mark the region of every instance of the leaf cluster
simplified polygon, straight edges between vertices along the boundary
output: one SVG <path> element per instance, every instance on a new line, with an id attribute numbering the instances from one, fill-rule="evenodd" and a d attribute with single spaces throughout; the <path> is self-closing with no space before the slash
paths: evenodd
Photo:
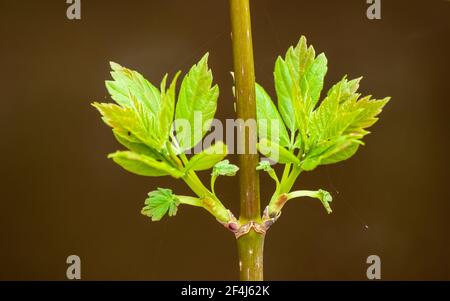
<path id="1" fill-rule="evenodd" d="M 277 106 L 261 85 L 256 85 L 258 129 L 259 140 L 258 149 L 265 156 L 278 163 L 286 165 L 281 181 L 277 181 L 277 188 L 269 207 L 273 214 L 282 209 L 276 206 L 278 196 L 289 192 L 298 176 L 303 171 L 311 171 L 321 165 L 332 164 L 347 160 L 355 154 L 360 146 L 364 144 L 362 139 L 370 132 L 366 130 L 378 120 L 378 116 L 390 98 L 374 99 L 370 96 L 363 96 L 357 92 L 361 78 L 350 80 L 345 76 L 337 83 L 321 98 L 326 73 L 328 69 L 326 56 L 322 53 L 317 56 L 314 47 L 307 45 L 306 38 L 302 36 L 298 44 L 294 47 L 290 47 L 284 57 L 278 57 L 275 66 L 274 77 L 277 100 Z M 265 171 L 267 168 L 259 167 Z"/>
<path id="2" fill-rule="evenodd" d="M 177 73 L 170 81 L 167 73 L 162 79 L 158 89 L 139 73 L 115 63 L 111 63 L 111 80 L 106 81 L 106 87 L 115 103 L 93 103 L 94 107 L 101 113 L 103 121 L 111 127 L 115 137 L 127 150 L 114 152 L 108 156 L 126 170 L 138 175 L 151 177 L 170 176 L 183 179 L 197 195 L 199 205 L 210 211 L 219 219 L 226 219 L 227 211 L 214 193 L 202 184 L 195 172 L 214 168 L 214 182 L 218 175 L 234 175 L 238 169 L 234 165 L 221 162 L 227 155 L 227 147 L 222 141 L 218 141 L 200 152 L 188 158 L 187 153 L 202 140 L 209 128 L 216 111 L 219 92 L 218 86 L 213 84 L 213 77 L 208 65 L 208 53 L 184 76 L 177 94 L 177 82 L 181 72 Z M 180 203 L 170 190 L 161 188 L 149 194 L 143 213 L 158 221 L 168 212 L 171 217 L 177 213 L 176 208 Z"/>

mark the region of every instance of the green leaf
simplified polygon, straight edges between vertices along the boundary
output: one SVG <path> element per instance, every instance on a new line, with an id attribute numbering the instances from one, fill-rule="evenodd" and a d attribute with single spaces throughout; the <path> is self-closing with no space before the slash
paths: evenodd
<path id="1" fill-rule="evenodd" d="M 158 151 L 162 148 L 161 142 L 155 134 L 147 109 L 139 103 L 135 101 L 135 108 L 123 107 L 114 104 L 106 103 L 93 103 L 92 105 L 102 114 L 102 118 L 105 123 L 114 129 L 114 131 L 123 137 L 126 136 L 134 137 L 133 142 L 137 142 L 142 143 Z"/>
<path id="2" fill-rule="evenodd" d="M 359 146 L 364 143 L 353 136 L 343 135 L 345 136 L 338 136 L 335 138 L 325 141 L 321 143 L 317 146 L 307 155 L 305 160 L 301 164 L 303 170 L 310 171 L 320 165 L 331 164 L 339 162 L 345 160 L 349 158 L 355 154 Z"/>
<path id="3" fill-rule="evenodd" d="M 370 97 L 365 97 L 355 102 L 351 102 L 347 105 L 354 107 L 350 108 L 355 112 L 358 112 L 353 121 L 348 128 L 347 127 L 345 133 L 357 133 L 366 134 L 361 130 L 368 128 L 376 123 L 378 120 L 377 116 L 380 114 L 384 106 L 389 102 L 390 98 L 385 98 L 381 100 L 374 100 Z"/>
<path id="4" fill-rule="evenodd" d="M 175 106 L 175 102 L 176 86 L 177 80 L 181 72 L 178 72 L 173 79 L 171 84 L 168 90 L 166 91 L 166 87 L 167 74 L 164 78 L 161 84 L 161 107 L 158 113 L 158 127 L 160 132 L 159 136 L 163 138 L 163 140 L 168 141 L 172 127 L 173 123 Z"/>
<path id="5" fill-rule="evenodd" d="M 256 92 L 257 114 L 257 120 L 259 139 L 267 138 L 269 140 L 279 144 L 282 146 L 286 147 L 290 144 L 288 133 L 279 113 L 275 105 L 263 87 L 256 83 Z"/>
<path id="6" fill-rule="evenodd" d="M 110 63 L 112 70 L 111 74 L 114 80 L 112 81 L 106 81 L 106 87 L 111 96 L 117 103 L 123 107 L 133 107 L 133 101 L 130 97 L 130 95 L 134 96 L 139 102 L 144 105 L 149 112 L 154 116 L 157 116 L 160 100 L 160 91 L 143 77 L 140 73 L 126 68 L 116 63 L 112 62 Z"/>
<path id="7" fill-rule="evenodd" d="M 221 140 L 215 144 L 204 150 L 200 153 L 193 156 L 189 161 L 185 168 L 186 171 L 191 170 L 195 170 L 197 171 L 210 169 L 217 163 L 227 156 L 227 147 Z"/>
<path id="8" fill-rule="evenodd" d="M 327 96 L 313 113 L 310 118 L 308 126 L 309 134 L 305 149 L 306 156 L 302 163 L 303 170 L 311 170 L 320 165 L 331 164 L 347 160 L 357 152 L 359 145 L 363 144 L 362 139 L 368 132 L 365 130 L 377 121 L 377 116 L 389 99 L 377 100 L 371 100 L 370 96 L 362 98 L 356 92 L 359 86 L 360 78 L 349 81 L 344 77 L 341 81 L 334 85 L 327 94 Z"/>
<path id="9" fill-rule="evenodd" d="M 300 161 L 294 154 L 286 149 L 275 143 L 266 139 L 262 139 L 258 144 L 258 150 L 265 156 L 271 159 L 276 162 L 285 164 L 289 164 L 291 163 L 299 165 Z"/>
<path id="10" fill-rule="evenodd" d="M 273 169 L 269 161 L 265 160 L 261 160 L 256 168 L 256 170 L 261 171 L 269 172 L 273 171 Z"/>
<path id="11" fill-rule="evenodd" d="M 307 106 L 307 99 L 310 98 L 308 93 L 301 95 L 300 84 L 294 84 L 292 88 L 293 88 L 293 94 L 298 101 L 293 102 L 294 111 L 293 115 L 295 119 L 297 126 L 299 130 L 294 143 L 294 148 L 298 148 L 304 150 L 307 144 L 309 135 L 310 128 L 309 130 L 309 122 L 311 114 Z"/>
<path id="12" fill-rule="evenodd" d="M 313 170 L 318 166 L 319 166 L 321 162 L 321 158 L 319 157 L 310 157 L 312 158 L 308 158 L 303 161 L 302 160 L 301 166 L 300 164 L 302 170 L 308 171 L 312 171 Z"/>
<path id="13" fill-rule="evenodd" d="M 212 176 L 235 176 L 239 169 L 240 168 L 233 164 L 230 164 L 229 160 L 223 160 L 214 165 Z"/>
<path id="14" fill-rule="evenodd" d="M 327 71 L 327 60 L 324 54 L 320 54 L 316 59 L 313 46 L 307 47 L 306 38 L 302 36 L 296 47 L 291 47 L 287 52 L 284 59 L 280 57 L 277 59 L 275 67 L 275 84 L 278 97 L 278 104 L 281 115 L 285 123 L 292 133 L 298 129 L 298 125 L 294 114 L 298 102 L 302 102 L 302 105 L 308 115 L 313 109 L 319 99 L 321 91 L 323 87 L 324 78 Z"/>
<path id="15" fill-rule="evenodd" d="M 188 122 L 189 128 L 184 128 L 176 133 L 176 137 L 182 150 L 187 150 L 195 146 L 204 136 L 209 129 L 217 107 L 217 101 L 219 94 L 219 89 L 217 85 L 212 86 L 213 78 L 212 73 L 207 64 L 208 53 L 197 64 L 193 66 L 189 72 L 184 78 L 181 86 L 175 113 L 176 122 L 182 120 Z"/>
<path id="16" fill-rule="evenodd" d="M 110 155 L 107 157 L 114 160 L 117 164 L 121 166 L 126 170 L 135 174 L 143 176 L 150 176 L 152 177 L 169 175 L 176 178 L 182 177 L 184 173 L 174 168 L 165 162 L 161 161 L 158 161 L 151 157 L 143 155 L 128 151 L 119 151 Z"/>
<path id="17" fill-rule="evenodd" d="M 134 112 L 134 116 L 131 117 L 135 123 L 139 123 L 142 129 L 146 131 L 145 135 L 135 135 L 147 144 L 150 140 L 151 147 L 161 152 L 169 138 L 169 132 L 171 128 L 174 114 L 175 100 L 175 92 L 176 82 L 179 72 L 175 77 L 167 92 L 165 87 L 167 79 L 167 75 L 163 78 L 160 91 L 149 82 L 139 73 L 121 66 L 115 63 L 111 63 L 113 81 L 106 81 L 106 86 L 113 99 L 119 104 L 122 109 Z"/>
<path id="18" fill-rule="evenodd" d="M 303 96 L 307 92 L 310 97 L 310 103 L 307 104 L 307 107 L 310 111 L 313 110 L 319 99 L 322 89 L 323 89 L 324 79 L 327 72 L 327 59 L 324 53 L 319 54 L 315 60 L 305 72 L 303 77 L 301 80 L 301 89 Z"/>
<path id="19" fill-rule="evenodd" d="M 290 74 L 289 69 L 285 61 L 280 57 L 279 57 L 276 62 L 274 75 L 275 79 L 275 83 L 276 91 L 278 98 L 278 108 L 287 128 L 289 128 L 291 132 L 295 132 L 297 128 L 295 117 L 293 113 L 294 109 L 292 93 L 293 80 Z"/>
<path id="20" fill-rule="evenodd" d="M 353 140 L 347 140 L 343 143 L 335 145 L 332 149 L 323 155 L 321 159 L 321 164 L 324 165 L 337 163 L 348 159 L 354 155 L 357 151 L 360 145 L 362 144 L 357 141 Z"/>
<path id="21" fill-rule="evenodd" d="M 159 221 L 167 214 L 171 217 L 176 215 L 180 201 L 177 196 L 172 193 L 172 190 L 168 189 L 158 188 L 158 189 L 149 193 L 148 197 L 145 201 L 145 207 L 141 210 L 142 214 L 152 218 L 152 221 Z"/>
<path id="22" fill-rule="evenodd" d="M 124 134 L 113 129 L 113 133 L 117 141 L 124 146 L 133 152 L 151 157 L 158 160 L 162 160 L 163 158 L 157 151 L 153 149 L 142 143 L 137 139 L 130 133 L 128 135 L 124 135 Z"/>

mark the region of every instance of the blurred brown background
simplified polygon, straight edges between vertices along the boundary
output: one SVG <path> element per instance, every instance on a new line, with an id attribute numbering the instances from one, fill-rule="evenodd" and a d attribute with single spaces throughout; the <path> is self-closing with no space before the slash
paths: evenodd
<path id="1" fill-rule="evenodd" d="M 67 255 L 74 254 L 81 256 L 83 280 L 201 280 L 237 279 L 237 252 L 233 236 L 218 225 L 212 217 L 197 208 L 181 207 L 177 217 L 154 223 L 140 214 L 146 194 L 157 187 L 171 187 L 179 194 L 190 193 L 184 184 L 169 178 L 144 178 L 125 172 L 105 157 L 120 147 L 89 102 L 109 100 L 102 82 L 109 77 L 108 61 L 113 60 L 140 71 L 153 83 L 158 83 L 165 72 L 187 71 L 206 51 L 210 51 L 210 63 L 221 90 L 218 118 L 234 118 L 230 72 L 232 65 L 227 0 L 82 1 L 82 20 L 73 22 L 66 19 L 66 1 L 24 1 L 0 0 L 1 42 L 1 126 L 0 279 L 21 280 L 65 279 Z M 392 96 L 392 100 L 366 140 L 367 144 L 352 160 L 305 174 L 295 187 L 306 189 L 327 188 L 334 196 L 334 213 L 328 217 L 319 202 L 306 199 L 289 204 L 278 223 L 268 232 L 265 251 L 265 275 L 267 280 L 366 280 L 366 258 L 373 253 L 382 257 L 382 279 L 450 279 L 450 261 L 448 167 L 449 98 L 450 1 L 382 1 L 382 20 L 367 20 L 365 0 L 343 1 L 252 0 L 253 29 L 257 79 L 274 95 L 272 73 L 275 59 L 304 34 L 319 52 L 325 52 L 329 61 L 326 90 L 346 73 L 352 78 L 364 75 L 361 91 L 376 97 Z M 234 212 L 238 213 L 238 182 L 236 178 L 219 178 L 216 190 Z M 273 189 L 272 180 L 262 176 L 262 199 L 266 201 Z"/>

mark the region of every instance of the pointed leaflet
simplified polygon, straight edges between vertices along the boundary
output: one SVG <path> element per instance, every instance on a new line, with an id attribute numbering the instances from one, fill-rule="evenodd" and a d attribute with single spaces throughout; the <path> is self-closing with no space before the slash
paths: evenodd
<path id="1" fill-rule="evenodd" d="M 92 105 L 102 114 L 102 118 L 106 124 L 113 128 L 116 133 L 123 137 L 128 135 L 129 140 L 133 138 L 134 142 L 142 143 L 156 150 L 160 150 L 161 144 L 155 136 L 154 130 L 152 132 L 151 120 L 149 120 L 148 111 L 134 99 L 134 108 L 126 107 L 121 107 L 117 105 L 108 103 L 93 103 Z"/>
<path id="2" fill-rule="evenodd" d="M 385 98 L 381 100 L 376 100 L 370 99 L 370 96 L 361 99 L 355 102 L 349 103 L 349 106 L 352 106 L 352 110 L 360 112 L 355 116 L 353 121 L 350 125 L 346 130 L 346 133 L 362 133 L 361 130 L 369 127 L 376 123 L 378 119 L 377 117 L 381 112 L 384 106 L 389 102 L 390 98 Z"/>
<path id="3" fill-rule="evenodd" d="M 302 94 L 299 83 L 294 83 L 292 89 L 293 89 L 292 94 L 297 101 L 294 101 L 293 106 L 293 111 L 294 119 L 299 130 L 297 135 L 294 141 L 294 148 L 300 148 L 304 153 L 309 133 L 309 128 L 310 112 L 307 106 L 307 102 L 310 97 L 308 92 Z"/>
<path id="4" fill-rule="evenodd" d="M 278 108 L 281 115 L 286 125 L 290 130 L 291 132 L 295 132 L 297 129 L 294 114 L 292 94 L 292 79 L 288 69 L 287 65 L 280 56 L 276 61 L 275 74 L 274 72 L 276 90 L 278 98 Z"/>
<path id="5" fill-rule="evenodd" d="M 273 141 L 285 147 L 289 145 L 289 137 L 285 126 L 275 105 L 263 87 L 256 83 L 256 85 L 257 118 L 258 132 L 260 139 L 266 138 L 271 141 Z"/>
<path id="6" fill-rule="evenodd" d="M 160 109 L 158 113 L 158 126 L 159 136 L 163 139 L 161 140 L 167 141 L 169 137 L 174 117 L 175 103 L 176 86 L 177 80 L 181 72 L 178 72 L 173 79 L 171 84 L 168 90 L 166 92 L 166 86 L 167 74 L 164 78 L 161 84 L 161 100 Z"/>
<path id="7" fill-rule="evenodd" d="M 352 140 L 349 140 L 344 143 L 337 145 L 328 153 L 324 155 L 321 159 L 320 164 L 324 165 L 337 163 L 348 159 L 354 155 L 357 151 L 359 147 L 361 144 L 356 141 Z"/>
<path id="8" fill-rule="evenodd" d="M 322 91 L 324 82 L 324 78 L 327 72 L 327 60 L 326 55 L 322 53 L 316 57 L 316 58 L 309 68 L 306 70 L 304 75 L 300 83 L 301 91 L 302 95 L 308 94 L 311 97 L 305 98 L 309 101 L 306 105 L 309 111 L 313 110 L 319 99 L 321 91 Z"/>
<path id="9" fill-rule="evenodd" d="M 155 117 L 159 108 L 160 96 L 159 90 L 146 80 L 142 75 L 135 71 L 126 68 L 116 63 L 112 62 L 110 63 L 112 70 L 111 74 L 114 80 L 112 81 L 106 81 L 106 86 L 111 96 L 117 103 L 123 107 L 132 107 L 133 105 L 131 100 L 129 97 L 130 94 L 136 97 L 139 102 L 144 105 L 149 112 Z"/>
<path id="10" fill-rule="evenodd" d="M 368 132 L 365 129 L 373 125 L 378 119 L 376 116 L 381 113 L 382 109 L 390 99 L 386 98 L 381 100 L 370 100 L 370 97 L 366 97 L 354 102 L 353 112 L 349 113 L 354 116 L 351 123 L 344 131 L 345 142 L 338 143 L 324 154 L 321 160 L 321 164 L 331 164 L 346 160 L 353 156 L 358 150 L 359 146 L 363 144 L 362 139 Z"/>
<path id="11" fill-rule="evenodd" d="M 193 66 L 189 72 L 184 78 L 181 86 L 175 113 L 176 122 L 183 121 L 188 121 L 189 129 L 184 128 L 180 130 L 177 125 L 178 130 L 176 137 L 182 150 L 186 150 L 195 146 L 203 137 L 209 129 L 211 122 L 215 115 L 219 93 L 218 85 L 212 86 L 213 76 L 207 65 L 208 53 L 197 64 Z"/>
<path id="12" fill-rule="evenodd" d="M 150 176 L 152 177 L 169 175 L 173 177 L 178 178 L 184 175 L 184 173 L 174 168 L 168 164 L 162 161 L 158 161 L 150 157 L 132 152 L 128 151 L 120 151 L 109 155 L 108 158 L 112 159 L 119 165 L 128 171 L 142 176 Z"/>
<path id="13" fill-rule="evenodd" d="M 172 190 L 168 189 L 159 188 L 155 191 L 153 191 L 148 194 L 148 197 L 145 201 L 145 206 L 141 212 L 142 214 L 152 218 L 152 221 L 159 221 L 168 213 L 169 216 L 175 216 L 177 212 L 177 209 L 180 203 L 180 199 L 172 193 Z"/>
<path id="14" fill-rule="evenodd" d="M 356 93 L 358 88 L 360 79 L 357 79 L 349 81 L 345 78 L 330 89 L 325 99 L 318 108 L 313 113 L 309 124 L 310 136 L 308 139 L 308 144 L 306 157 L 302 164 L 303 170 L 311 170 L 321 164 L 330 164 L 339 162 L 347 159 L 354 155 L 362 143 L 362 138 L 368 133 L 365 129 L 374 124 L 377 120 L 376 116 L 380 113 L 383 107 L 389 100 L 389 98 L 381 100 L 371 100 L 369 96 L 359 99 L 360 95 Z"/>
<path id="15" fill-rule="evenodd" d="M 310 171 L 314 169 L 320 165 L 336 163 L 347 159 L 354 155 L 362 142 L 352 137 L 344 135 L 332 139 L 328 141 L 324 141 L 317 145 L 311 152 L 307 154 L 305 159 L 302 161 L 301 166 L 303 170 Z"/>
<path id="16" fill-rule="evenodd" d="M 133 152 L 151 157 L 158 160 L 163 160 L 163 157 L 158 152 L 144 144 L 140 141 L 137 139 L 130 133 L 127 136 L 122 133 L 113 129 L 113 133 L 117 141 L 128 149 Z"/>
<path id="17" fill-rule="evenodd" d="M 189 161 L 184 170 L 205 170 L 213 168 L 213 166 L 224 158 L 227 154 L 227 147 L 221 140 L 215 144 L 204 150 L 200 153 L 193 156 Z"/>
<path id="18" fill-rule="evenodd" d="M 280 57 L 277 59 L 275 69 L 275 84 L 278 97 L 278 105 L 280 113 L 291 132 L 295 132 L 298 128 L 294 115 L 295 103 L 301 101 L 295 91 L 295 85 L 298 85 L 299 94 L 303 96 L 303 102 L 308 114 L 313 109 L 319 98 L 323 85 L 324 77 L 327 71 L 327 61 L 325 55 L 322 54 L 315 58 L 315 52 L 312 46 L 308 47 L 306 43 L 306 39 L 302 36 L 298 44 L 295 48 L 292 47 L 288 50 L 284 59 Z M 308 93 L 309 97 L 305 97 Z"/>

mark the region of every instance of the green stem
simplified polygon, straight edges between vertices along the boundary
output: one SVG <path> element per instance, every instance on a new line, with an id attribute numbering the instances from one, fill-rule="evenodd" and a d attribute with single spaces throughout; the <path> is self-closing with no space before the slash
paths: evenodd
<path id="1" fill-rule="evenodd" d="M 249 0 L 230 0 L 232 35 L 234 66 L 234 70 L 236 86 L 236 107 L 237 117 L 245 122 L 248 120 L 256 120 L 256 103 L 255 80 L 251 26 Z M 259 178 L 256 169 L 259 162 L 258 154 L 252 154 L 249 152 L 250 146 L 250 141 L 256 143 L 256 139 L 252 139 L 250 135 L 256 135 L 256 133 L 246 133 L 246 126 L 239 129 L 244 132 L 239 135 L 242 139 L 237 142 L 245 153 L 239 155 L 240 175 L 240 184 L 241 208 L 240 217 L 245 221 L 260 220 Z"/>
<path id="2" fill-rule="evenodd" d="M 330 193 L 321 189 L 316 191 L 304 190 L 294 191 L 287 193 L 283 193 L 272 199 L 269 205 L 269 216 L 278 216 L 285 204 L 290 200 L 296 198 L 306 197 L 315 198 L 321 201 L 322 204 L 326 210 L 328 214 L 332 213 L 332 210 L 330 206 L 330 202 L 332 202 L 332 197 Z"/>
<path id="3" fill-rule="evenodd" d="M 280 185 L 279 184 L 280 188 L 275 191 L 271 198 L 269 205 L 269 215 L 277 216 L 275 215 L 282 209 L 280 208 L 285 205 L 283 204 L 288 200 L 284 200 L 283 195 L 284 195 L 290 192 L 297 179 L 301 172 L 301 168 L 297 166 L 293 165 L 291 170 L 290 164 L 287 164 L 285 167 Z M 281 203 L 281 207 L 280 206 Z"/>
<path id="4" fill-rule="evenodd" d="M 281 182 L 284 183 L 288 177 L 290 173 L 291 164 L 286 164 L 284 169 L 282 177 Z"/>
<path id="5" fill-rule="evenodd" d="M 281 186 L 280 193 L 288 193 L 292 188 L 301 172 L 301 168 L 297 166 L 294 165 L 288 177 L 283 181 L 282 180 Z"/>
<path id="6" fill-rule="evenodd" d="M 240 275 L 240 279 L 246 281 L 250 280 L 255 281 L 263 281 L 263 257 L 264 241 L 264 237 L 265 236 L 251 230 L 247 235 L 240 237 L 237 242 L 238 246 L 239 261 Z"/>
<path id="7" fill-rule="evenodd" d="M 307 197 L 316 198 L 318 194 L 318 192 L 316 191 L 300 190 L 298 191 L 294 191 L 287 194 L 287 200 L 294 199 L 292 198 Z"/>
<path id="8" fill-rule="evenodd" d="M 236 94 L 236 107 L 237 117 L 245 122 L 248 120 L 256 120 L 256 101 L 254 64 L 249 0 L 230 0 L 230 9 L 232 33 L 232 37 Z M 256 133 L 246 133 L 246 127 L 240 128 L 242 141 L 237 141 L 244 153 L 239 155 L 240 175 L 240 223 L 244 224 L 251 221 L 260 222 L 261 220 L 259 181 L 259 176 L 256 170 L 259 160 L 258 154 L 250 153 L 250 149 L 256 149 L 256 147 L 251 147 L 250 143 L 256 143 Z M 251 230 L 248 234 L 241 236 L 238 240 L 238 247 L 241 267 L 240 280 L 262 280 L 263 274 L 263 255 L 264 235 L 258 233 Z"/>
<path id="9" fill-rule="evenodd" d="M 227 209 L 217 197 L 210 191 L 206 188 L 198 177 L 193 171 L 189 171 L 183 179 L 186 183 L 191 189 L 202 201 L 202 207 L 207 210 L 221 222 L 229 222 L 229 214 Z"/>
<path id="10" fill-rule="evenodd" d="M 214 195 L 216 194 L 215 191 L 215 184 L 217 177 L 217 175 L 211 175 L 211 179 L 210 183 L 211 191 Z"/>
<path id="11" fill-rule="evenodd" d="M 182 196 L 178 195 L 177 196 L 181 204 L 189 205 L 198 207 L 202 207 L 203 209 L 203 204 L 201 200 L 198 198 L 186 196 Z"/>

